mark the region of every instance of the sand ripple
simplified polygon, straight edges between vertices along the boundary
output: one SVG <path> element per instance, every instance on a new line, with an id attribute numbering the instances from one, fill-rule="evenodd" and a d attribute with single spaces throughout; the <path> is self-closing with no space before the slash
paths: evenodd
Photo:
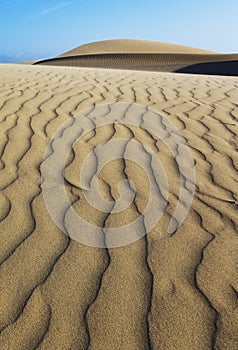
<path id="1" fill-rule="evenodd" d="M 234 350 L 238 348 L 237 326 L 238 258 L 237 211 L 238 199 L 237 182 L 238 112 L 237 97 L 238 79 L 226 77 L 192 76 L 165 73 L 110 70 L 62 68 L 35 66 L 1 65 L 0 104 L 0 228 L 1 237 L 0 254 L 0 330 L 0 342 L 2 350 L 53 349 L 158 349 L 207 350 L 211 349 Z M 90 135 L 75 146 L 69 157 L 65 177 L 65 187 L 77 212 L 94 223 L 111 226 L 118 222 L 136 217 L 145 204 L 147 192 L 146 177 L 131 161 L 126 164 L 126 176 L 132 178 L 137 188 L 136 200 L 123 217 L 116 212 L 107 216 L 90 209 L 82 197 L 82 191 L 77 185 L 77 166 L 85 155 L 97 144 L 123 135 L 142 142 L 152 149 L 158 156 L 167 170 L 170 189 L 169 204 L 163 217 L 150 234 L 129 246 L 112 249 L 92 248 L 71 240 L 59 230 L 47 212 L 41 190 L 41 164 L 46 147 L 54 133 L 70 116 L 98 103 L 112 103 L 117 101 L 135 102 L 154 109 L 174 123 L 187 141 L 196 164 L 196 192 L 189 214 L 179 229 L 171 236 L 166 231 L 179 195 L 178 170 L 171 154 L 161 142 L 141 129 L 121 125 L 108 127 Z M 125 164 L 121 161 L 111 163 L 100 176 L 100 189 L 108 200 L 117 195 L 117 184 L 125 175 Z"/>

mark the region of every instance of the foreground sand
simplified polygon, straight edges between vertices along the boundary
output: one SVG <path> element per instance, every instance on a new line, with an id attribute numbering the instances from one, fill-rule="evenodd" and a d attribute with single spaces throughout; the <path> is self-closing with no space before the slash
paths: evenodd
<path id="1" fill-rule="evenodd" d="M 207 350 L 212 349 L 233 350 L 238 349 L 238 320 L 237 303 L 238 281 L 238 258 L 237 211 L 238 199 L 237 182 L 238 158 L 237 154 L 238 138 L 237 78 L 181 75 L 177 74 L 115 70 L 60 68 L 36 66 L 0 65 L 0 232 L 1 236 L 0 255 L 1 260 L 0 273 L 0 342 L 2 350 L 52 349 L 56 350 L 71 349 L 140 349 Z M 129 220 L 135 216 L 137 207 L 143 207 L 146 197 L 146 178 L 133 163 L 127 163 L 127 172 L 137 185 L 138 203 L 123 216 L 113 214 L 106 218 L 87 207 L 75 183 L 78 169 L 74 162 L 100 142 L 122 135 L 141 140 L 157 153 L 167 171 L 170 187 L 169 205 L 163 217 L 153 231 L 144 238 L 128 246 L 114 249 L 103 249 L 87 247 L 67 238 L 56 226 L 46 210 L 40 187 L 40 167 L 47 144 L 57 128 L 72 115 L 94 104 L 117 101 L 134 102 L 151 107 L 176 125 L 189 144 L 196 166 L 196 191 L 193 203 L 186 220 L 174 235 L 167 235 L 167 227 L 179 194 L 179 176 L 173 159 L 169 151 L 149 134 L 121 126 L 106 128 L 76 145 L 65 175 L 67 191 L 79 213 L 98 224 L 116 225 L 120 221 Z M 101 190 L 106 198 L 117 194 L 117 184 L 123 175 L 123 163 L 119 161 L 109 165 L 101 175 Z"/>

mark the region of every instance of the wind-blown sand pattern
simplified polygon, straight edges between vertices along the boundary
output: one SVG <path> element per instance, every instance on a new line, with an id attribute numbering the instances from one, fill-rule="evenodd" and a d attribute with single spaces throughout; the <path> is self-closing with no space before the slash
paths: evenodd
<path id="1" fill-rule="evenodd" d="M 238 178 L 237 133 L 238 112 L 237 97 L 238 79 L 234 77 L 215 77 L 152 72 L 14 65 L 0 65 L 0 231 L 1 235 L 0 256 L 0 298 L 0 346 L 2 350 L 57 349 L 108 349 L 233 350 L 238 349 L 238 316 L 237 307 L 238 277 L 238 237 L 237 232 Z M 118 102 L 134 102 L 153 108 L 175 125 L 187 141 L 195 161 L 196 177 L 196 192 L 188 215 L 178 230 L 172 235 L 167 234 L 167 227 L 179 196 L 179 174 L 173 157 L 160 140 L 140 129 L 135 129 L 121 125 L 106 127 L 91 134 L 76 144 L 69 157 L 65 174 L 65 187 L 78 213 L 94 223 L 111 226 L 132 220 L 146 204 L 148 192 L 146 177 L 137 165 L 130 162 L 114 161 L 100 175 L 100 190 L 106 199 L 118 197 L 117 184 L 124 177 L 132 178 L 136 186 L 137 196 L 132 206 L 123 214 L 102 215 L 87 206 L 77 182 L 80 163 L 89 150 L 99 143 L 121 136 L 125 136 L 142 142 L 153 150 L 165 167 L 170 185 L 169 204 L 160 222 L 147 236 L 128 246 L 112 249 L 103 249 L 88 247 L 70 239 L 59 230 L 47 212 L 41 190 L 41 165 L 47 144 L 59 126 L 73 115 L 96 104 Z"/>

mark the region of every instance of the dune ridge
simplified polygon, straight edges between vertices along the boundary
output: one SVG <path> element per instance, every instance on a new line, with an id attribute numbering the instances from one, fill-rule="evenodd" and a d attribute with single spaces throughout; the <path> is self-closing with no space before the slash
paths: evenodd
<path id="1" fill-rule="evenodd" d="M 155 54 L 142 53 L 138 54 L 95 54 L 75 56 L 58 57 L 41 61 L 34 62 L 34 65 L 64 66 L 67 67 L 92 67 L 99 68 L 124 69 L 154 71 L 176 72 L 177 71 L 195 73 L 200 71 L 193 65 L 200 63 L 207 63 L 211 62 L 212 65 L 210 70 L 206 69 L 206 74 L 210 74 L 215 63 L 220 64 L 237 62 L 238 58 L 237 54 L 224 55 L 188 54 Z M 237 75 L 237 68 L 234 69 L 230 68 L 231 74 L 229 75 Z M 224 74 L 224 69 L 218 67 L 217 74 Z"/>

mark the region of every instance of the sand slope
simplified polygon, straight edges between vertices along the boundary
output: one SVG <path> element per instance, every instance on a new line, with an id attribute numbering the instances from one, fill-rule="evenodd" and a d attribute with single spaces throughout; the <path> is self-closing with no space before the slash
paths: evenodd
<path id="1" fill-rule="evenodd" d="M 238 346 L 237 326 L 238 258 L 237 211 L 238 199 L 237 182 L 238 160 L 237 152 L 238 140 L 237 78 L 198 76 L 149 72 L 64 68 L 15 65 L 0 65 L 0 234 L 1 239 L 0 252 L 0 290 L 0 342 L 2 350 L 52 349 L 63 350 L 99 349 L 218 350 L 236 350 Z M 121 220 L 130 220 L 145 203 L 147 194 L 145 177 L 133 163 L 127 163 L 127 173 L 137 185 L 138 201 L 125 215 L 113 214 L 106 218 L 88 207 L 82 197 L 81 190 L 75 184 L 78 172 L 77 161 L 96 145 L 106 140 L 125 135 L 143 142 L 155 152 L 167 170 L 170 188 L 169 205 L 162 219 L 151 233 L 144 238 L 126 247 L 107 250 L 87 247 L 69 239 L 59 230 L 50 217 L 46 209 L 40 187 L 40 167 L 46 146 L 57 128 L 72 115 L 98 103 L 113 102 L 117 101 L 134 102 L 151 107 L 176 125 L 187 140 L 196 164 L 196 191 L 193 203 L 186 220 L 174 235 L 167 235 L 167 228 L 179 194 L 179 174 L 170 152 L 157 140 L 147 133 L 122 126 L 110 127 L 91 135 L 75 147 L 65 174 L 67 191 L 77 211 L 94 222 L 112 226 Z M 107 198 L 116 195 L 118 182 L 124 174 L 123 162 L 118 161 L 109 165 L 101 175 L 101 190 Z"/>

